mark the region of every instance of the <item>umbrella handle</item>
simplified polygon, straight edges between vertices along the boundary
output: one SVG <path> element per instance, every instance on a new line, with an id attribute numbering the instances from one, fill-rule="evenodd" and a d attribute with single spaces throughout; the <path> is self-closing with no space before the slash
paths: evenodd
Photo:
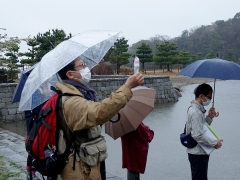
<path id="1" fill-rule="evenodd" d="M 213 97 L 213 101 L 212 108 L 214 108 L 214 99 L 215 91 L 215 87 L 216 77 L 214 80 L 214 86 Z M 214 112 L 217 113 L 213 116 L 218 117 L 219 116 L 219 112 Z"/>
<path id="2" fill-rule="evenodd" d="M 116 123 L 120 120 L 121 116 L 120 113 L 117 113 L 117 117 L 118 116 L 116 120 L 112 120 L 111 118 L 110 122 L 115 123 Z"/>
<path id="3" fill-rule="evenodd" d="M 219 112 L 215 112 L 217 113 L 213 116 L 218 117 L 219 116 Z M 214 108 L 214 104 L 212 104 L 212 108 Z"/>

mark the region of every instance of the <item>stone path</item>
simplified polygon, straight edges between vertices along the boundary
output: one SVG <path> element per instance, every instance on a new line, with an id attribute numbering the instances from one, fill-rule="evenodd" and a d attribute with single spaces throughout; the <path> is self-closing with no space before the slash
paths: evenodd
<path id="1" fill-rule="evenodd" d="M 25 137 L 22 136 L 1 128 L 0 129 L 0 155 L 5 157 L 10 161 L 15 163 L 25 169 L 26 165 L 27 155 L 27 153 L 25 149 Z M 110 180 L 123 180 L 123 179 L 111 174 L 107 172 L 107 179 Z M 60 176 L 57 180 L 61 180 Z"/>

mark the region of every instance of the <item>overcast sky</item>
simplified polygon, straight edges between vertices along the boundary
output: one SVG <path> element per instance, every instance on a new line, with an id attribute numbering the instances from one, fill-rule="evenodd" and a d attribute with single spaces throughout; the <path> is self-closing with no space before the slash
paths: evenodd
<path id="1" fill-rule="evenodd" d="M 17 36 L 20 38 L 25 38 L 29 36 L 33 37 L 39 33 L 43 33 L 51 29 L 63 29 L 67 34 L 71 33 L 74 35 L 78 33 L 90 30 L 114 30 L 123 32 L 119 34 L 129 40 L 129 46 L 143 39 L 148 39 L 156 35 L 167 35 L 172 38 L 180 35 L 183 30 L 203 25 L 209 25 L 217 20 L 227 20 L 234 17 L 235 13 L 240 12 L 240 0 L 153 0 L 0 0 L 0 28 L 8 29 L 4 31 L 0 29 L 0 35 L 5 33 L 9 36 Z"/>

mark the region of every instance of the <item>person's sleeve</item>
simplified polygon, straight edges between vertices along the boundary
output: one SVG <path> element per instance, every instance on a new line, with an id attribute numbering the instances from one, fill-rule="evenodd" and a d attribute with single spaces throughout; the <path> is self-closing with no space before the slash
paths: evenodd
<path id="1" fill-rule="evenodd" d="M 211 125 L 211 124 L 213 120 L 214 119 L 212 119 L 207 115 L 205 119 L 205 121 L 209 124 L 207 125 Z"/>
<path id="2" fill-rule="evenodd" d="M 131 98 L 132 97 L 132 93 L 130 89 L 124 84 L 124 85 L 120 87 L 117 91 L 111 93 L 109 98 L 107 98 L 101 101 L 102 102 L 97 102 L 89 101 L 81 97 L 75 96 L 69 98 L 65 101 L 64 106 L 64 114 L 66 118 L 68 125 L 69 126 L 71 130 L 75 131 L 92 127 L 102 124 L 108 121 L 122 109 L 125 105 Z"/>
<path id="3" fill-rule="evenodd" d="M 217 144 L 217 140 L 212 139 L 204 135 L 204 131 L 203 127 L 204 123 L 202 119 L 202 115 L 196 112 L 192 113 L 190 113 L 190 116 L 192 125 L 192 129 L 191 134 L 193 138 L 194 139 L 198 142 L 196 143 L 202 144 L 208 147 L 213 147 Z"/>
<path id="4" fill-rule="evenodd" d="M 151 142 L 154 136 L 154 131 L 152 130 L 147 126 L 142 123 L 138 126 L 138 130 L 141 137 L 143 138 L 149 143 Z"/>

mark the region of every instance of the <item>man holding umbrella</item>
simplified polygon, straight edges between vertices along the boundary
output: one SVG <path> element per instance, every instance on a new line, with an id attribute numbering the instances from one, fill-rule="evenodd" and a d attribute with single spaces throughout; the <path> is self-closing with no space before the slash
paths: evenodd
<path id="1" fill-rule="evenodd" d="M 57 89 L 65 93 L 71 94 L 76 96 L 70 96 L 66 98 L 62 98 L 60 102 L 60 111 L 59 109 L 60 125 L 66 134 L 64 134 L 66 142 L 75 134 L 76 146 L 78 148 L 70 150 L 68 163 L 61 174 L 63 180 L 71 179 L 76 180 L 81 179 L 101 180 L 99 157 L 95 165 L 88 165 L 92 163 L 84 160 L 89 152 L 86 152 L 86 154 L 82 155 L 82 143 L 86 144 L 86 147 L 95 144 L 99 147 L 103 147 L 105 142 L 101 141 L 101 143 L 94 141 L 101 136 L 101 130 L 100 125 L 110 120 L 131 98 L 132 94 L 131 89 L 143 83 L 143 76 L 139 73 L 134 74 L 127 79 L 124 85 L 120 87 L 117 91 L 111 93 L 110 97 L 100 102 L 95 102 L 96 98 L 95 91 L 86 84 L 90 81 L 91 74 L 89 69 L 81 58 L 77 58 L 59 71 L 58 73 L 64 82 L 56 84 Z M 64 140 L 58 144 L 60 146 L 64 146 Z"/>
<path id="2" fill-rule="evenodd" d="M 188 111 L 187 131 L 186 132 L 187 134 L 192 133 L 192 137 L 198 142 L 206 146 L 218 149 L 222 146 L 222 140 L 214 140 L 210 139 L 203 135 L 203 125 L 206 121 L 210 125 L 213 117 L 216 117 L 220 114 L 215 112 L 214 104 L 215 86 L 216 79 L 225 80 L 240 80 L 240 66 L 237 64 L 230 61 L 225 60 L 217 58 L 208 59 L 200 60 L 194 62 L 190 64 L 181 71 L 177 76 L 187 76 L 193 78 L 214 78 L 214 88 L 212 91 L 212 87 L 206 84 L 199 85 L 194 92 L 195 96 L 195 100 L 191 101 L 191 106 Z M 187 148 L 187 152 L 189 155 L 189 160 L 191 165 L 192 177 L 194 180 L 198 179 L 203 180 L 207 179 L 207 173 L 209 156 L 205 152 L 198 144 L 197 146 L 191 149 Z M 204 117 L 205 110 L 203 106 L 209 105 L 212 98 L 212 107 L 209 112 L 208 116 Z"/>
<path id="3" fill-rule="evenodd" d="M 205 133 L 204 132 L 203 127 L 205 122 L 209 124 L 209 125 L 212 123 L 213 119 L 216 115 L 216 113 L 214 107 L 211 107 L 209 111 L 207 116 L 204 115 L 206 111 L 203 106 L 208 106 L 211 102 L 212 97 L 212 93 L 213 91 L 211 86 L 207 84 L 201 84 L 196 88 L 194 92 L 195 96 L 195 100 L 192 101 L 187 114 L 188 117 L 186 125 L 186 134 L 192 133 L 191 134 L 194 140 L 196 140 L 198 144 L 193 148 L 187 148 L 188 158 L 190 163 L 192 178 L 192 180 L 208 180 L 207 176 L 209 156 L 203 149 L 199 144 L 200 144 L 217 149 L 219 149 L 222 145 L 222 140 L 218 140 L 212 139 L 203 134 Z"/>

